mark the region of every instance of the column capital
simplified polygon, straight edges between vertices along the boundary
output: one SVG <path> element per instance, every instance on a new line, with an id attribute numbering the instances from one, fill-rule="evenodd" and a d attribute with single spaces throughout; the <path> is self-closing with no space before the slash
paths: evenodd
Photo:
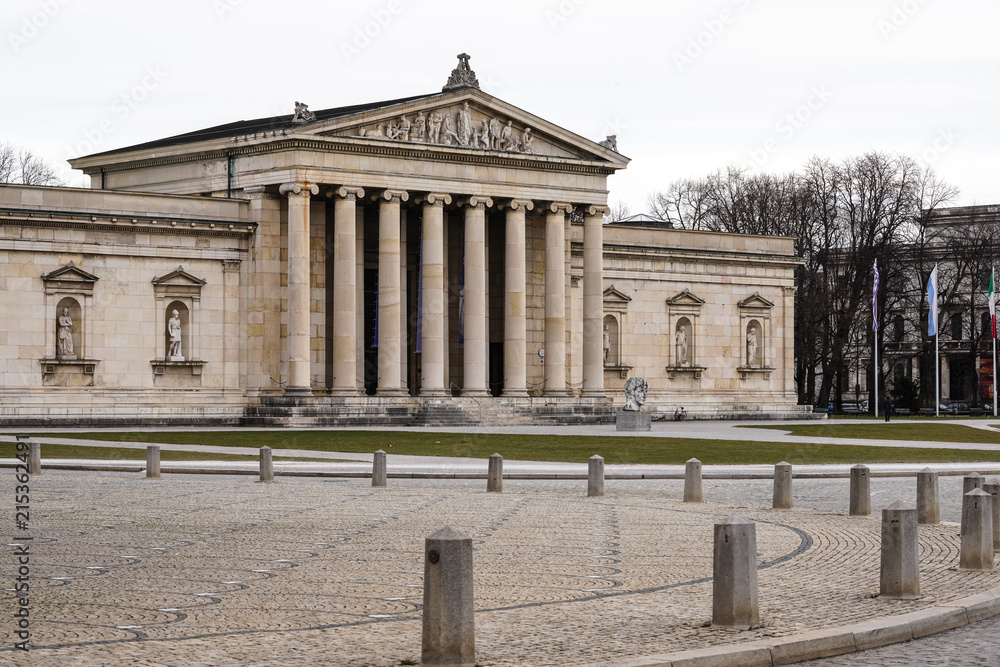
<path id="1" fill-rule="evenodd" d="M 531 200 L 517 199 L 510 199 L 499 205 L 501 209 L 517 210 L 519 208 L 523 207 L 526 211 L 530 211 L 534 209 L 534 204 Z"/>
<path id="2" fill-rule="evenodd" d="M 546 208 L 549 213 L 559 213 L 570 214 L 574 208 L 572 204 L 563 202 L 550 202 Z"/>
<path id="3" fill-rule="evenodd" d="M 242 189 L 247 198 L 251 200 L 270 199 L 277 199 L 278 195 L 273 190 L 269 190 L 267 186 L 253 186 Z"/>
<path id="4" fill-rule="evenodd" d="M 591 216 L 604 216 L 610 214 L 610 208 L 607 206 L 591 204 L 583 204 L 581 207 L 584 214 Z"/>
<path id="5" fill-rule="evenodd" d="M 285 195 L 304 196 L 309 194 L 314 195 L 318 195 L 319 189 L 318 184 L 303 182 L 293 182 L 280 185 L 278 194 Z"/>
<path id="6" fill-rule="evenodd" d="M 351 186 L 341 186 L 329 192 L 327 196 L 332 197 L 338 197 L 344 199 L 362 199 L 365 195 L 364 188 Z"/>
<path id="7" fill-rule="evenodd" d="M 477 196 L 470 196 L 464 199 L 457 201 L 459 205 L 470 208 L 491 208 L 494 204 L 493 198 L 476 195 Z"/>
<path id="8" fill-rule="evenodd" d="M 407 191 L 386 189 L 372 196 L 375 198 L 387 202 L 396 202 L 394 203 L 404 202 L 409 200 L 409 194 Z"/>
<path id="9" fill-rule="evenodd" d="M 414 202 L 426 205 L 450 205 L 452 201 L 452 198 L 450 194 L 442 193 L 426 193 L 416 198 Z"/>

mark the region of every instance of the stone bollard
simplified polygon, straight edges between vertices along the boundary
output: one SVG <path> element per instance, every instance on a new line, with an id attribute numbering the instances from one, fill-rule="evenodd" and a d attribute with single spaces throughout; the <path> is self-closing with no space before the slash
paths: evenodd
<path id="1" fill-rule="evenodd" d="M 992 513 L 993 537 L 993 547 L 994 553 L 1000 553 L 1000 479 L 992 478 L 988 483 L 984 483 L 982 490 L 991 495 L 992 499 L 991 511 Z"/>
<path id="2" fill-rule="evenodd" d="M 28 469 L 29 475 L 37 475 L 41 474 L 41 465 L 40 442 L 27 440 L 28 448 Z"/>
<path id="3" fill-rule="evenodd" d="M 274 482 L 273 466 L 272 451 L 270 447 L 265 446 L 260 448 L 260 482 Z"/>
<path id="4" fill-rule="evenodd" d="M 984 481 L 982 476 L 978 472 L 973 472 L 963 478 L 963 496 L 974 489 L 981 489 Z"/>
<path id="5" fill-rule="evenodd" d="M 148 445 L 146 455 L 146 479 L 160 479 L 160 447 L 156 445 Z"/>
<path id="6" fill-rule="evenodd" d="M 938 496 L 938 474 L 928 467 L 917 474 L 917 515 L 919 524 L 938 524 L 940 520 L 940 512 Z"/>
<path id="7" fill-rule="evenodd" d="M 697 458 L 691 458 L 686 462 L 685 469 L 685 480 L 683 498 L 683 502 L 701 503 L 703 498 L 702 491 L 702 464 Z"/>
<path id="8" fill-rule="evenodd" d="M 963 496 L 961 532 L 960 570 L 989 571 L 993 570 L 992 497 L 981 489 L 974 489 Z"/>
<path id="9" fill-rule="evenodd" d="M 713 594 L 712 624 L 744 630 L 759 626 L 759 609 L 757 585 L 757 558 L 755 524 L 735 514 L 714 525 Z"/>
<path id="10" fill-rule="evenodd" d="M 372 484 L 373 487 L 385 487 L 387 484 L 387 455 L 385 451 L 380 449 L 374 453 L 373 461 Z"/>
<path id="11" fill-rule="evenodd" d="M 917 509 L 905 507 L 901 502 L 897 502 L 882 510 L 880 596 L 893 599 L 916 599 L 920 597 L 919 576 L 919 549 Z"/>
<path id="12" fill-rule="evenodd" d="M 775 509 L 789 509 L 793 507 L 792 488 L 792 465 L 783 461 L 775 465 L 773 485 L 773 498 L 772 507 Z"/>
<path id="13" fill-rule="evenodd" d="M 589 458 L 588 475 L 588 497 L 599 496 L 604 496 L 604 460 L 600 455 L 595 455 Z"/>
<path id="14" fill-rule="evenodd" d="M 487 492 L 492 492 L 501 493 L 503 489 L 503 457 L 498 453 L 489 456 L 487 486 Z"/>
<path id="15" fill-rule="evenodd" d="M 425 539 L 425 557 L 422 636 L 422 665 L 435 665 L 474 666 L 475 652 L 472 539 L 450 527 L 446 527 Z"/>
<path id="16" fill-rule="evenodd" d="M 849 514 L 866 516 L 871 514 L 870 492 L 870 481 L 869 468 L 861 463 L 852 467 L 850 473 L 850 501 Z"/>

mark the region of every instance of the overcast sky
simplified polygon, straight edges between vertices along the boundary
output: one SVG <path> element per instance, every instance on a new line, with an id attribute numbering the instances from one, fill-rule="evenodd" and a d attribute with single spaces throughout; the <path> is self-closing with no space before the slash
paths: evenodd
<path id="1" fill-rule="evenodd" d="M 315 110 L 439 91 L 464 50 L 485 91 L 592 140 L 617 133 L 619 150 L 633 160 L 627 169 L 610 179 L 611 199 L 645 212 L 647 195 L 680 178 L 703 175 L 732 163 L 769 173 L 791 171 L 816 154 L 836 160 L 870 151 L 901 152 L 921 160 L 961 191 L 958 205 L 1000 203 L 1000 112 L 1000 3 L 993 0 L 741 0 L 693 1 L 585 0 L 454 2 L 431 0 L 274 1 L 263 0 L 3 0 L 0 140 L 23 145 L 63 168 L 70 185 L 86 186 L 87 178 L 65 166 L 66 159 L 237 120 L 291 113 L 296 99 Z"/>

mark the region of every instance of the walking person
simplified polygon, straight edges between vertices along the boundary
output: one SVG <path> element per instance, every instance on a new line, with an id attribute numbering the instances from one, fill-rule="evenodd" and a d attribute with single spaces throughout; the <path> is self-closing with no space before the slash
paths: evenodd
<path id="1" fill-rule="evenodd" d="M 891 397 L 887 394 L 884 399 L 883 403 L 883 407 L 885 415 L 885 422 L 890 422 L 890 415 L 892 411 L 892 405 Z"/>

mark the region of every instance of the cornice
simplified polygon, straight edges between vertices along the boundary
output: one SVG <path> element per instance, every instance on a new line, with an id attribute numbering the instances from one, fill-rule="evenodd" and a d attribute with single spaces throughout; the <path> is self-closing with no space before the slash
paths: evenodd
<path id="1" fill-rule="evenodd" d="M 243 238 L 255 231 L 258 223 L 250 222 L 230 222 L 189 218 L 154 217 L 146 216 L 116 216 L 108 214 L 93 215 L 89 214 L 74 214 L 61 211 L 53 211 L 0 208 L 0 225 L 14 224 L 41 227 L 66 227 L 75 228 L 84 227 L 98 231 L 135 232 L 149 232 L 161 234 L 192 234 Z"/>

